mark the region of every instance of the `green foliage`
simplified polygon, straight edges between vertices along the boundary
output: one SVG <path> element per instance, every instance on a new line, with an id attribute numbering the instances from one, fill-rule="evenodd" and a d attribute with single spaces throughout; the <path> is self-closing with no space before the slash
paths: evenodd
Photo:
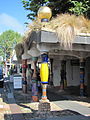
<path id="1" fill-rule="evenodd" d="M 89 9 L 90 8 L 89 1 L 90 0 L 85 0 L 81 1 L 83 0 L 79 1 L 74 1 L 72 0 L 70 1 L 73 5 L 75 5 L 68 10 L 72 12 L 70 13 L 73 13 L 77 15 L 85 15 Z"/>
<path id="2" fill-rule="evenodd" d="M 52 10 L 53 17 L 54 16 L 56 16 L 56 14 L 63 13 L 67 12 L 69 7 L 70 7 L 70 3 L 69 0 L 57 0 L 59 1 L 55 0 L 22 0 L 23 6 L 26 10 L 30 10 L 30 14 L 27 15 L 28 19 L 35 20 L 33 19 L 37 16 L 37 12 L 40 7 L 45 5 L 49 6 Z"/>
<path id="3" fill-rule="evenodd" d="M 50 7 L 52 10 L 52 16 L 56 16 L 58 14 L 63 13 L 67 13 L 67 12 L 78 15 L 85 15 L 89 17 L 90 17 L 90 0 L 22 0 L 23 6 L 25 9 L 25 10 L 29 10 L 31 12 L 27 15 L 28 19 L 34 20 L 37 14 L 38 9 L 42 6 L 46 5 Z"/>
<path id="4" fill-rule="evenodd" d="M 34 20 L 34 19 L 37 14 L 38 9 L 42 6 L 46 4 L 48 1 L 49 0 L 22 0 L 23 6 L 26 10 L 30 10 L 30 14 L 27 15 L 28 19 Z"/>
<path id="5" fill-rule="evenodd" d="M 4 32 L 0 35 L 0 56 L 3 56 L 5 59 L 5 55 L 6 53 L 6 57 L 9 58 L 11 53 L 14 48 L 16 44 L 22 40 L 22 36 L 18 33 L 11 30 L 8 30 Z"/>

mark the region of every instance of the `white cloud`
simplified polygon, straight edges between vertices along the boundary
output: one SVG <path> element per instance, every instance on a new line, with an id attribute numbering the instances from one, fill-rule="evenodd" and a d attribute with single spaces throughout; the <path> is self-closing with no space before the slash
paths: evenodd
<path id="1" fill-rule="evenodd" d="M 6 27 L 9 29 L 12 29 L 18 32 L 23 33 L 24 31 L 24 26 L 20 23 L 19 22 L 17 19 L 7 14 L 3 13 L 1 14 L 0 15 L 0 26 L 3 26 L 3 28 Z"/>

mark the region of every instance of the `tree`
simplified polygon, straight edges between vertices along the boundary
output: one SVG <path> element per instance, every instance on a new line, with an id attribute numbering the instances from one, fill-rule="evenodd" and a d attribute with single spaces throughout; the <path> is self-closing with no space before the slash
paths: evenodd
<path id="1" fill-rule="evenodd" d="M 70 10 L 72 14 L 73 13 L 77 15 L 83 15 L 88 16 L 88 14 L 90 7 L 90 1 L 88 0 L 84 0 L 78 1 L 74 0 L 76 1 L 71 0 L 71 2 L 74 6 L 69 9 L 69 12 Z"/>
<path id="2" fill-rule="evenodd" d="M 29 19 L 33 20 L 37 14 L 38 9 L 42 6 L 46 5 L 50 7 L 52 10 L 52 16 L 56 16 L 56 15 L 61 13 L 65 13 L 69 12 L 69 13 L 78 15 L 82 15 L 82 14 L 89 17 L 90 19 L 90 14 L 89 16 L 90 10 L 90 0 L 22 0 L 23 6 L 25 9 L 30 11 L 30 14 L 27 15 L 28 19 Z"/>
<path id="3" fill-rule="evenodd" d="M 30 14 L 27 15 L 28 19 L 34 20 L 32 19 L 36 18 L 34 17 L 37 16 L 37 12 L 40 7 L 45 5 L 49 6 L 52 10 L 52 16 L 56 16 L 58 14 L 68 12 L 68 10 L 71 5 L 72 4 L 68 1 L 70 0 L 57 0 L 59 1 L 55 0 L 22 0 L 23 6 L 26 10 L 30 10 Z"/>
<path id="4" fill-rule="evenodd" d="M 8 30 L 4 32 L 0 35 L 0 56 L 3 56 L 5 58 L 3 59 L 9 58 L 12 52 L 12 49 L 14 49 L 15 45 L 19 42 L 21 41 L 22 37 L 20 34 L 11 30 Z"/>
<path id="5" fill-rule="evenodd" d="M 34 18 L 37 14 L 38 9 L 42 6 L 46 4 L 48 1 L 49 0 L 22 0 L 23 6 L 25 9 L 30 11 L 30 14 L 27 15 L 28 19 L 34 20 Z"/>
<path id="6" fill-rule="evenodd" d="M 57 0 L 59 1 L 55 0 L 22 0 L 23 6 L 26 10 L 30 10 L 30 14 L 27 15 L 28 19 L 34 20 L 32 19 L 36 18 L 34 17 L 37 16 L 37 12 L 40 7 L 45 5 L 49 6 L 52 10 L 52 16 L 56 16 L 58 14 L 68 12 L 68 10 L 71 5 L 72 4 L 68 1 L 70 0 Z"/>

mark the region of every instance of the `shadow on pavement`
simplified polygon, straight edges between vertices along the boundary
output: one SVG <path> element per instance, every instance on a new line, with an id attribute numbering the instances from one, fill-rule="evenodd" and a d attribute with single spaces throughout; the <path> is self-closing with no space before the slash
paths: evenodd
<path id="1" fill-rule="evenodd" d="M 69 100 L 73 100 L 71 101 L 75 100 L 83 102 L 87 102 L 90 103 L 90 97 L 80 97 L 79 94 L 79 86 L 77 87 L 72 87 L 74 86 L 70 87 L 69 87 L 63 91 L 60 91 L 59 88 L 51 87 L 53 88 L 48 88 L 47 90 L 47 94 L 48 98 L 51 102 L 54 101 Z M 2 88 L 4 93 L 4 95 L 2 92 L 3 96 L 3 101 L 7 103 L 8 103 L 8 98 L 9 100 L 10 98 L 9 103 L 13 104 L 12 103 L 16 102 L 17 104 L 24 103 L 31 103 L 32 101 L 32 92 L 29 90 L 27 94 L 24 94 L 21 89 L 19 90 L 13 89 L 13 83 L 11 83 L 8 81 L 4 83 L 4 88 Z M 41 95 L 42 91 L 40 89 L 39 94 L 39 100 L 41 99 Z M 15 99 L 14 101 L 12 100 Z"/>
<path id="2" fill-rule="evenodd" d="M 4 120 L 32 120 L 30 119 L 35 120 L 41 119 L 39 120 L 45 120 L 51 118 L 55 118 L 54 120 L 56 120 L 56 118 L 57 117 L 62 117 L 60 118 L 67 116 L 75 116 L 75 115 L 79 116 L 80 114 L 76 112 L 69 110 L 62 110 L 60 111 L 52 111 L 48 113 L 41 113 L 41 114 L 36 111 L 35 111 L 31 113 L 25 113 L 11 114 L 5 114 L 4 116 Z"/>
<path id="3" fill-rule="evenodd" d="M 78 101 L 90 103 L 90 97 L 84 96 L 80 96 L 79 94 L 80 90 L 78 85 L 77 87 L 72 86 L 71 87 L 67 87 L 67 88 L 63 90 L 65 91 L 60 91 L 60 89 L 55 87 L 51 88 L 48 89 L 48 97 L 50 101 L 54 101 L 67 100 Z"/>

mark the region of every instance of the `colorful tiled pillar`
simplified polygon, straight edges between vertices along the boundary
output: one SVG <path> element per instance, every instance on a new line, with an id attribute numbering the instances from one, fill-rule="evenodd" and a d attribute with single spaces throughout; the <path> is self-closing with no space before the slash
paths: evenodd
<path id="1" fill-rule="evenodd" d="M 27 80 L 26 76 L 27 64 L 27 59 L 23 59 L 25 60 L 22 60 L 22 74 L 23 80 L 22 85 L 23 93 L 27 93 Z"/>
<path id="2" fill-rule="evenodd" d="M 66 61 L 62 60 L 61 63 L 61 79 L 60 86 L 60 90 L 64 90 L 64 87 L 65 89 L 67 85 L 66 74 Z"/>
<path id="3" fill-rule="evenodd" d="M 49 100 L 47 98 L 47 90 L 48 78 L 49 74 L 48 61 L 48 55 L 46 54 L 42 54 L 41 57 L 42 57 L 42 61 L 40 70 L 40 74 L 42 86 L 42 97 L 39 103 L 38 107 L 38 111 L 40 114 L 45 113 L 46 113 L 50 112 L 51 108 Z"/>
<path id="4" fill-rule="evenodd" d="M 38 94 L 38 86 L 37 83 L 38 85 L 37 76 L 37 70 L 36 65 L 38 58 L 36 57 L 32 57 L 32 58 L 34 69 L 32 77 L 32 101 L 35 102 L 39 101 Z"/>
<path id="5" fill-rule="evenodd" d="M 66 60 L 63 61 L 64 67 L 64 88 L 67 88 L 67 83 L 66 70 Z"/>
<path id="6" fill-rule="evenodd" d="M 53 86 L 53 59 L 50 59 L 50 75 L 49 78 L 50 76 L 49 81 L 50 86 Z"/>
<path id="7" fill-rule="evenodd" d="M 80 60 L 80 96 L 84 96 L 85 95 L 84 90 L 84 82 L 85 70 L 85 61 L 82 57 Z"/>
<path id="8" fill-rule="evenodd" d="M 47 94 L 46 93 L 48 92 L 46 92 L 48 81 L 49 72 L 48 63 L 48 55 L 46 54 L 42 54 L 41 57 L 42 57 L 42 61 L 40 70 L 40 74 L 42 86 L 42 100 L 47 100 Z"/>

